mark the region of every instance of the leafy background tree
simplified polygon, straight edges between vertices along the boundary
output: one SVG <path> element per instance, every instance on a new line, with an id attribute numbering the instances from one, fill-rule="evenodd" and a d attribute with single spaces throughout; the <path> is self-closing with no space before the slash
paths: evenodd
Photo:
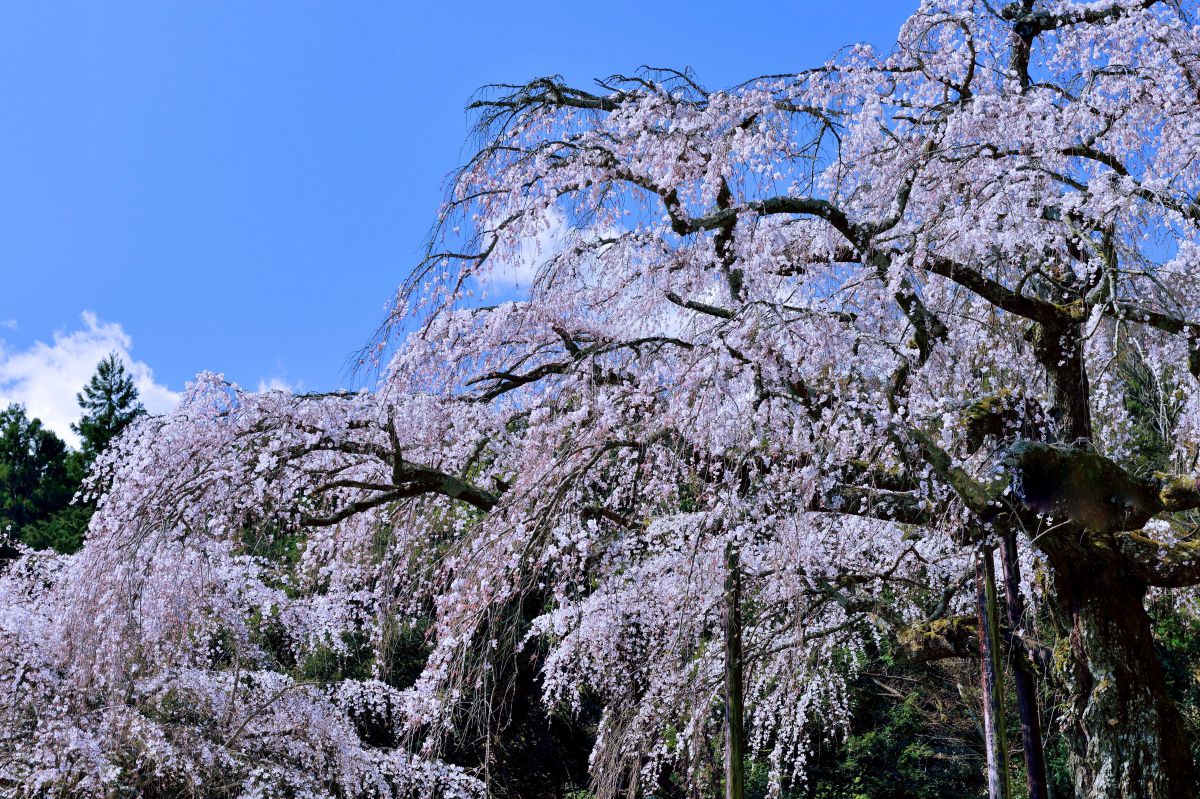
<path id="1" fill-rule="evenodd" d="M 72 502 L 89 467 L 99 453 L 136 418 L 145 413 L 132 378 L 115 352 L 102 359 L 88 383 L 77 396 L 83 415 L 72 427 L 81 437 L 82 449 L 74 450 L 38 419 L 29 417 L 24 406 L 13 404 L 0 412 L 0 529 L 33 549 L 52 549 L 65 553 L 75 552 L 81 547 L 94 507 L 90 502 Z"/>
<path id="2" fill-rule="evenodd" d="M 14 404 L 0 412 L 0 527 L 16 532 L 48 518 L 69 504 L 78 484 L 80 469 L 63 441 L 37 419 L 30 419 L 22 406 Z"/>

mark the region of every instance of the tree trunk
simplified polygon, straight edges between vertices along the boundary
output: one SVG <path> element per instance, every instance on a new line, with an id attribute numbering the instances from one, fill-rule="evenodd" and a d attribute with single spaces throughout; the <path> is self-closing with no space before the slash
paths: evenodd
<path id="1" fill-rule="evenodd" d="M 1055 567 L 1058 609 L 1069 632 L 1070 654 L 1061 665 L 1068 698 L 1066 735 L 1072 746 L 1071 763 L 1077 796 L 1092 799 L 1194 799 L 1198 794 L 1195 769 L 1191 757 L 1181 715 L 1167 692 L 1163 669 L 1154 645 L 1151 621 L 1143 605 L 1147 586 L 1123 571 L 1118 561 L 1105 568 L 1093 562 L 1085 569 Z"/>
<path id="2" fill-rule="evenodd" d="M 724 799 L 744 799 L 744 768 L 745 748 L 743 680 L 742 625 L 740 606 L 740 566 L 738 553 L 732 542 L 726 545 L 724 637 L 725 687 L 725 790 Z"/>
<path id="3" fill-rule="evenodd" d="M 985 744 L 987 760 L 988 799 L 1010 799 L 1011 795 L 1004 719 L 1003 674 L 998 656 L 998 623 L 993 556 L 990 548 L 981 545 L 976 553 L 976 591 Z"/>
<path id="4" fill-rule="evenodd" d="M 1039 325 L 1034 335 L 1034 355 L 1045 368 L 1051 380 L 1053 395 L 1051 414 L 1059 424 L 1061 439 L 1067 443 L 1091 441 L 1093 432 L 1090 408 L 1090 389 L 1088 376 L 1083 359 L 1083 343 L 1085 339 L 1082 325 L 1077 323 L 1065 325 Z"/>
<path id="5" fill-rule="evenodd" d="M 1144 605 L 1147 586 L 1129 572 L 1112 539 L 1101 530 L 1129 529 L 1070 511 L 1081 503 L 1071 495 L 1082 490 L 1092 497 L 1102 488 L 1101 500 L 1119 509 L 1123 497 L 1112 497 L 1107 477 L 1080 480 L 1079 476 L 1047 475 L 1046 480 L 1064 490 L 1066 514 L 1075 524 L 1064 526 L 1054 535 L 1041 534 L 1035 542 L 1048 556 L 1054 573 L 1056 608 L 1069 635 L 1069 651 L 1059 664 L 1069 699 L 1065 713 L 1076 797 L 1088 799 L 1194 799 L 1200 794 L 1181 715 L 1167 692 L 1163 669 L 1154 645 L 1151 622 Z M 1039 325 L 1034 336 L 1035 357 L 1044 365 L 1053 385 L 1054 408 L 1063 442 L 1089 448 L 1092 435 L 1088 378 L 1082 356 L 1083 327 L 1077 325 Z"/>
<path id="6" fill-rule="evenodd" d="M 1026 768 L 1026 780 L 1029 799 L 1047 799 L 1047 782 L 1035 682 L 1027 664 L 1017 664 L 1014 657 L 1013 672 L 1017 706 L 1020 720 L 1023 751 Z M 1020 590 L 1020 572 L 1015 533 L 1010 529 L 1002 535 L 1002 562 L 1005 581 L 1006 613 L 1010 634 L 1017 635 L 1023 625 L 1024 610 Z M 1010 647 L 1010 652 L 1015 652 L 1014 648 Z"/>

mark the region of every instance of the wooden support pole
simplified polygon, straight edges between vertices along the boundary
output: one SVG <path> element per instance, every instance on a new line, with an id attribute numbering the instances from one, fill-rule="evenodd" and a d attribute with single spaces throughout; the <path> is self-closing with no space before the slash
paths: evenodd
<path id="1" fill-rule="evenodd" d="M 740 602 L 741 585 L 739 555 L 733 541 L 726 544 L 725 559 L 724 657 L 725 665 L 725 799 L 744 799 L 745 774 L 744 686 L 743 678 L 742 624 Z"/>
<path id="2" fill-rule="evenodd" d="M 1024 664 L 1014 664 L 1013 672 L 1017 705 L 1020 721 L 1023 751 L 1026 768 L 1027 791 L 1029 799 L 1047 799 L 1048 791 L 1035 681 L 1031 670 Z M 1010 530 L 1002 536 L 1001 562 L 1004 574 L 1007 622 L 1010 636 L 1017 635 L 1022 625 L 1024 611 L 1020 588 L 1020 573 L 1015 532 Z M 1020 657 L 1016 648 L 1010 645 L 1009 650 L 1013 657 Z"/>
<path id="3" fill-rule="evenodd" d="M 996 596 L 993 554 L 989 546 L 980 546 L 976 552 L 976 594 L 983 702 L 988 791 L 989 799 L 1011 799 L 1004 717 L 1003 674 L 999 657 L 999 625 Z"/>

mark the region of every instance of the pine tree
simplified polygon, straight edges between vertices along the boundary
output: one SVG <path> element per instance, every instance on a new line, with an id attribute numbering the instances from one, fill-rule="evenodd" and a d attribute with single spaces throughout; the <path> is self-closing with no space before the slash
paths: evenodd
<path id="1" fill-rule="evenodd" d="M 98 363 L 96 371 L 82 391 L 77 396 L 77 400 L 83 411 L 83 417 L 71 427 L 82 439 L 83 452 L 89 461 L 105 448 L 126 426 L 145 411 L 138 399 L 138 392 L 131 377 L 115 352 L 111 352 Z"/>
<path id="2" fill-rule="evenodd" d="M 0 535 L 18 538 L 37 549 L 51 547 L 62 551 L 73 551 L 81 543 L 88 519 L 70 503 L 79 486 L 84 469 L 78 454 L 69 451 L 63 441 L 37 419 L 28 417 L 22 405 L 11 405 L 0 412 Z"/>

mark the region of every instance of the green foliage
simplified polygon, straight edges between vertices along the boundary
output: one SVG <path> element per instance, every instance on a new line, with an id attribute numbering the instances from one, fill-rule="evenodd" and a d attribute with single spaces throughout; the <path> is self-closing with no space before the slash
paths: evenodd
<path id="1" fill-rule="evenodd" d="M 1170 374 L 1156 374 L 1136 350 L 1128 348 L 1121 352 L 1118 362 L 1118 372 L 1125 385 L 1124 406 L 1133 423 L 1131 456 L 1125 466 L 1136 474 L 1145 475 L 1169 469 L 1173 446 L 1173 431 L 1182 407 L 1182 395 Z"/>
<path id="2" fill-rule="evenodd" d="M 132 379 L 114 351 L 100 361 L 90 381 L 76 397 L 84 413 L 79 422 L 72 425 L 72 429 L 81 436 L 83 451 L 89 462 L 99 453 L 136 418 L 145 413 Z"/>
<path id="3" fill-rule="evenodd" d="M 285 568 L 284 574 L 294 570 L 299 564 L 304 550 L 305 536 L 302 531 L 294 529 L 286 530 L 271 522 L 256 522 L 245 525 L 240 532 L 239 554 L 256 557 Z M 285 592 L 290 597 L 295 597 L 297 593 L 297 585 L 293 580 L 277 578 L 268 573 L 263 576 L 266 583 Z"/>
<path id="4" fill-rule="evenodd" d="M 424 667 L 431 650 L 428 640 L 429 630 L 432 625 L 432 616 L 410 620 L 402 620 L 392 617 L 386 625 L 381 667 L 380 671 L 389 683 L 399 688 L 411 687 L 416 681 Z"/>
<path id="5" fill-rule="evenodd" d="M 370 642 L 362 635 L 343 634 L 342 646 L 336 649 L 323 643 L 302 659 L 298 667 L 298 678 L 304 681 L 317 682 L 335 682 L 348 679 L 357 680 L 371 680 L 371 665 L 373 660 Z"/>
<path id="6" fill-rule="evenodd" d="M 933 799 L 937 797 L 978 795 L 979 767 L 966 751 L 949 749 L 940 741 L 935 721 L 923 710 L 919 693 L 913 691 L 900 700 L 865 703 L 857 708 L 859 718 L 854 724 L 855 729 L 836 753 L 833 763 L 818 765 L 811 779 L 811 799 Z"/>
<path id="7" fill-rule="evenodd" d="M 77 396 L 84 415 L 72 428 L 82 437 L 83 452 L 74 452 L 38 419 L 30 419 L 21 405 L 11 405 L 0 413 L 0 534 L 7 532 L 34 549 L 53 549 L 67 554 L 81 548 L 94 507 L 88 503 L 71 504 L 93 459 L 135 418 L 144 412 L 132 380 L 114 352 L 102 359 L 89 382 Z"/>
<path id="8" fill-rule="evenodd" d="M 1062 735 L 1048 734 L 1045 742 L 1044 753 L 1046 764 L 1048 788 L 1051 797 L 1071 797 L 1074 792 L 1074 777 L 1069 763 L 1070 749 L 1067 739 Z M 1013 784 L 1021 784 L 1015 780 Z"/>
<path id="9" fill-rule="evenodd" d="M 14 530 L 19 530 L 29 523 L 44 518 L 68 503 L 72 494 L 67 473 L 67 446 L 37 419 L 29 420 L 22 405 L 11 405 L 0 413 L 0 527 L 12 526 Z"/>
<path id="10" fill-rule="evenodd" d="M 975 797 L 985 793 L 977 744 L 979 732 L 969 713 L 964 711 L 965 698 L 958 687 L 978 680 L 953 661 L 944 666 L 895 663 L 886 649 L 870 653 L 851 686 L 852 728 L 843 742 L 818 741 L 809 763 L 806 781 L 785 794 L 790 799 L 933 799 L 943 797 Z M 766 780 L 750 774 L 757 793 L 746 794 L 754 799 L 765 797 Z"/>
<path id="11" fill-rule="evenodd" d="M 1183 716 L 1194 761 L 1200 764 L 1200 622 L 1188 611 L 1183 611 L 1169 595 L 1165 594 L 1155 598 L 1151 606 L 1157 647 L 1166 675 L 1167 687 Z"/>
<path id="12" fill-rule="evenodd" d="M 34 549 L 52 549 L 58 552 L 68 554 L 76 552 L 82 547 L 87 528 L 94 510 L 90 504 L 77 503 L 69 505 L 56 512 L 47 518 L 33 523 L 22 529 L 21 538 L 26 545 Z"/>
<path id="13" fill-rule="evenodd" d="M 91 511 L 71 504 L 86 469 L 78 454 L 68 450 L 64 442 L 37 419 L 30 419 L 21 405 L 11 405 L 0 413 L 0 532 L 7 531 L 27 544 L 36 548 L 52 547 L 64 552 L 76 551 L 81 545 Z"/>

